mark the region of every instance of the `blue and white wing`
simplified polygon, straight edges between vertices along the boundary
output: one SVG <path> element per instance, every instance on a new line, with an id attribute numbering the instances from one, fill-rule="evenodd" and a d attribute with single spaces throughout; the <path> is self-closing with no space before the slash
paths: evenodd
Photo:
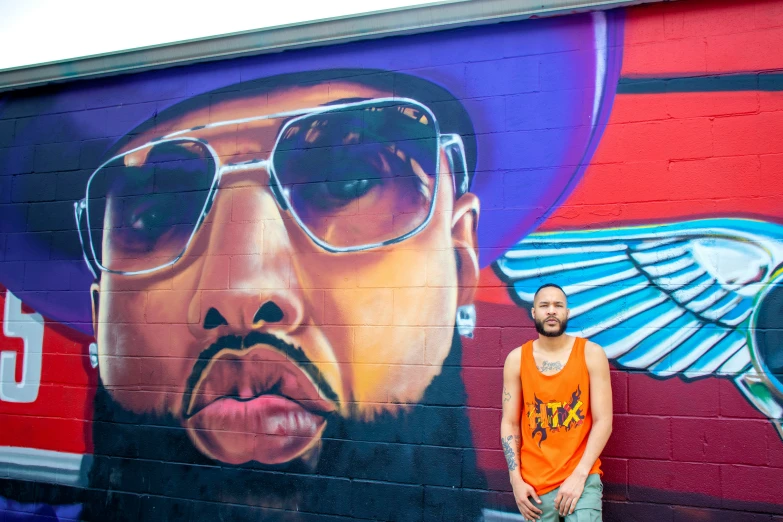
<path id="1" fill-rule="evenodd" d="M 609 358 L 625 368 L 644 369 L 660 377 L 678 374 L 691 378 L 717 373 L 736 375 L 749 367 L 751 361 L 747 343 L 747 325 L 756 296 L 783 260 L 783 226 L 767 222 L 742 219 L 711 219 L 650 226 L 532 234 L 507 252 L 496 264 L 497 273 L 509 283 L 513 298 L 526 306 L 531 304 L 535 290 L 544 283 L 551 282 L 562 286 L 568 295 L 570 309 L 569 332 L 588 338 L 604 347 Z"/>

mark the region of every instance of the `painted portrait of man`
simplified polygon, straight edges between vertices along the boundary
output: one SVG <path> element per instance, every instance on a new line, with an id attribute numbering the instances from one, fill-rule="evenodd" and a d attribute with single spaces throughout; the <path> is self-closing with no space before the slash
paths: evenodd
<path id="1" fill-rule="evenodd" d="M 92 288 L 100 386 L 97 412 L 108 414 L 105 434 L 96 435 L 96 449 L 133 438 L 112 436 L 117 423 L 151 426 L 149 444 L 137 444 L 140 452 L 170 444 L 205 465 L 207 477 L 223 470 L 208 467 L 214 461 L 245 469 L 330 474 L 350 466 L 396 474 L 402 482 L 417 483 L 429 452 L 381 451 L 366 442 L 414 441 L 418 429 L 441 422 L 421 404 L 438 405 L 437 396 L 459 396 L 460 381 L 452 370 L 460 360 L 456 312 L 469 313 L 478 276 L 476 230 L 479 214 L 478 198 L 465 190 L 469 183 L 466 150 L 461 134 L 472 137 L 468 115 L 452 112 L 441 118 L 415 99 L 430 98 L 435 87 L 409 76 L 394 75 L 396 91 L 390 93 L 371 71 L 331 71 L 326 74 L 298 74 L 263 80 L 206 105 L 207 97 L 175 107 L 138 128 L 91 177 L 80 217 L 85 224 L 89 258 L 99 276 Z M 278 493 L 282 475 L 254 471 L 241 480 L 264 489 L 242 487 L 222 494 L 238 501 L 270 497 L 267 507 L 291 509 L 309 497 L 295 479 Z M 99 458 L 91 475 L 94 482 L 118 474 L 110 462 L 104 478 Z M 395 274 L 397 306 L 388 294 L 388 274 Z M 463 462 L 451 460 L 451 472 L 460 474 Z M 456 418 L 454 428 L 466 430 L 466 418 Z"/>
<path id="2" fill-rule="evenodd" d="M 38 295 L 8 276 L 1 282 L 32 307 L 94 337 L 89 353 L 95 384 L 90 430 L 92 449 L 82 465 L 86 481 L 73 498 L 82 504 L 84 520 L 107 520 L 127 511 L 129 519 L 312 520 L 327 515 L 390 520 L 478 520 L 487 501 L 486 482 L 477 462 L 462 372 L 463 338 L 472 338 L 477 321 L 474 299 L 480 271 L 534 227 L 569 193 L 588 163 L 609 112 L 619 67 L 618 18 L 598 13 L 567 21 L 540 21 L 549 36 L 546 53 L 539 34 L 513 26 L 446 37 L 413 37 L 406 67 L 399 66 L 399 49 L 377 43 L 346 46 L 341 54 L 322 50 L 192 69 L 183 87 L 180 73 L 151 73 L 134 87 L 117 80 L 101 92 L 121 102 L 146 91 L 166 98 L 153 104 L 140 103 L 132 118 L 109 124 L 119 132 L 79 172 L 67 210 L 72 227 L 61 234 L 70 256 L 74 291 Z M 482 55 L 493 46 L 482 45 L 469 68 L 460 62 L 473 41 L 496 41 L 509 69 Z M 77 105 L 90 94 L 77 88 L 62 97 Z M 91 122 L 68 122 L 68 129 L 89 136 Z M 45 118 L 17 134 L 40 135 Z M 20 237 L 32 250 L 38 237 Z M 55 491 L 46 502 L 67 502 Z"/>

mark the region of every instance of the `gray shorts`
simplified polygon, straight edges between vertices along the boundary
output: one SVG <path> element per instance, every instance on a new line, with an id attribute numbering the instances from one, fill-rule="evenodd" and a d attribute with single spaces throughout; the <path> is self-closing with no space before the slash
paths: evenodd
<path id="1" fill-rule="evenodd" d="M 534 505 L 543 511 L 538 522 L 602 522 L 602 497 L 603 487 L 599 474 L 590 474 L 586 480 L 584 490 L 578 501 L 575 509 L 573 513 L 561 518 L 554 506 L 554 501 L 559 491 L 559 488 L 539 497 L 543 503 L 539 504 L 534 502 Z"/>

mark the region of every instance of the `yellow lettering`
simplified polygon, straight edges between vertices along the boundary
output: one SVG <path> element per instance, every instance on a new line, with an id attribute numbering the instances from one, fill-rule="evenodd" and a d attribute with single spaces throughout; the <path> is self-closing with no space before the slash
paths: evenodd
<path id="1" fill-rule="evenodd" d="M 570 410 L 566 419 L 563 426 L 568 426 L 573 418 L 573 422 L 578 423 L 580 419 L 578 415 L 579 411 L 583 405 L 582 401 L 577 401 L 576 405 Z"/>
<path id="2" fill-rule="evenodd" d="M 546 404 L 551 412 L 550 414 L 551 426 L 553 428 L 559 428 L 559 415 L 557 414 L 558 410 L 563 404 L 560 402 L 551 402 Z"/>
<path id="3" fill-rule="evenodd" d="M 531 430 L 541 426 L 546 426 L 546 411 L 544 407 L 543 412 L 541 406 L 531 407 L 528 412 L 528 416 L 530 423 Z"/>

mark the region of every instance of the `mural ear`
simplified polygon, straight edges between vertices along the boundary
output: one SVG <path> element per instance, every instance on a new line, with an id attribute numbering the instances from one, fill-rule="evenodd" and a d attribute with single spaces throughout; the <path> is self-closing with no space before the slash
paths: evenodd
<path id="1" fill-rule="evenodd" d="M 479 210 L 479 200 L 473 193 L 466 193 L 457 200 L 454 205 L 452 224 L 452 236 L 457 262 L 458 306 L 472 305 L 479 276 L 478 246 L 477 233 Z"/>

